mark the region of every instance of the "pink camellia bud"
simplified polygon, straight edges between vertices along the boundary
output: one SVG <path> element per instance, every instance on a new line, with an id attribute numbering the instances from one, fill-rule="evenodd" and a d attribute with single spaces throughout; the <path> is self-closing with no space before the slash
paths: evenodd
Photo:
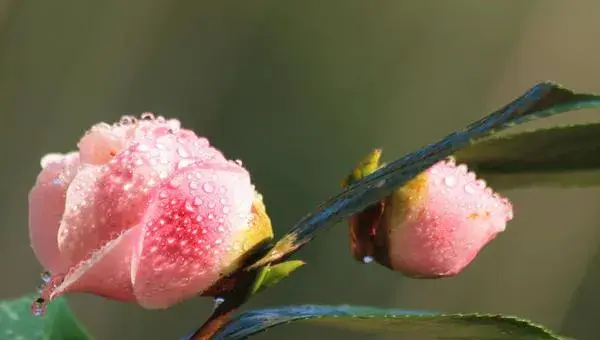
<path id="1" fill-rule="evenodd" d="M 438 278 L 456 275 L 472 261 L 481 249 L 505 229 L 507 222 L 513 218 L 512 206 L 508 200 L 496 194 L 463 165 L 456 165 L 452 158 L 435 164 L 379 203 L 350 218 L 351 249 L 355 258 L 364 262 L 374 260 L 391 269 L 413 278 Z M 380 151 L 371 155 L 378 163 Z"/>
<path id="2" fill-rule="evenodd" d="M 204 138 L 196 136 L 192 131 L 180 128 L 179 121 L 143 114 L 141 119 L 123 117 L 120 122 L 112 125 L 101 123 L 94 126 L 80 139 L 78 152 L 46 155 L 42 160 L 42 170 L 29 195 L 29 230 L 32 247 L 39 261 L 51 273 L 38 301 L 47 301 L 69 292 L 86 292 L 116 300 L 134 301 L 146 308 L 164 308 L 208 290 L 213 284 L 236 268 L 250 250 L 273 238 L 271 225 L 260 195 L 255 190 L 247 170 L 238 162 L 229 161 Z"/>

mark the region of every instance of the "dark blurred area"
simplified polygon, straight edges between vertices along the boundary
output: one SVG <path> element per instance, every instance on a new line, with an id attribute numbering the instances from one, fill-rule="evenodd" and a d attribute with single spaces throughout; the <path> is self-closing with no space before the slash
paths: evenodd
<path id="1" fill-rule="evenodd" d="M 0 151 L 3 159 L 0 180 L 3 196 L 0 213 L 5 218 L 0 234 L 1 299 L 33 292 L 39 281 L 40 268 L 29 246 L 27 227 L 27 194 L 38 172 L 40 157 L 46 153 L 72 150 L 85 129 L 97 121 L 113 121 L 123 114 L 138 114 L 148 111 L 181 119 L 184 125 L 207 137 L 229 157 L 242 159 L 264 197 L 277 234 L 283 234 L 296 220 L 339 189 L 340 179 L 370 148 L 383 147 L 385 160 L 398 157 L 465 125 L 513 99 L 539 80 L 551 79 L 580 91 L 600 92 L 599 2 L 595 1 L 405 1 L 169 1 L 165 0 L 43 1 L 0 0 Z M 297 303 L 349 303 L 441 311 L 507 313 L 531 319 L 577 339 L 598 339 L 600 298 L 596 291 L 600 281 L 599 189 L 532 189 L 504 192 L 515 204 L 515 220 L 458 278 L 429 281 L 408 280 L 380 266 L 358 264 L 350 257 L 345 224 L 321 234 L 297 255 L 309 263 L 289 279 L 253 299 L 247 308 Z M 97 339 L 176 339 L 202 323 L 212 310 L 210 299 L 188 301 L 167 310 L 152 311 L 91 296 L 73 295 L 70 303 Z M 384 338 L 303 324 L 277 328 L 260 335 L 256 339 L 367 339 Z M 556 120 L 564 123 L 594 119 L 595 112 L 584 112 Z"/>

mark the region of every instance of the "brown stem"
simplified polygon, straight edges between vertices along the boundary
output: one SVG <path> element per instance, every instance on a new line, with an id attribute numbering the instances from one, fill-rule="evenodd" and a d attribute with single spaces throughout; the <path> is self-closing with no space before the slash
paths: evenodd
<path id="1" fill-rule="evenodd" d="M 228 284 L 218 287 L 228 287 L 222 296 L 224 300 L 215 310 L 213 313 L 204 323 L 189 339 L 192 340 L 209 340 L 228 322 L 232 315 L 241 305 L 245 303 L 250 296 L 252 287 L 257 275 L 257 271 L 253 270 L 249 272 L 241 270 L 232 276 L 224 280 Z"/>
<path id="2" fill-rule="evenodd" d="M 212 339 L 213 335 L 217 333 L 227 322 L 233 313 L 237 308 L 233 308 L 229 310 L 222 313 L 217 314 L 216 311 L 211 316 L 190 338 L 190 340 L 208 340 Z"/>

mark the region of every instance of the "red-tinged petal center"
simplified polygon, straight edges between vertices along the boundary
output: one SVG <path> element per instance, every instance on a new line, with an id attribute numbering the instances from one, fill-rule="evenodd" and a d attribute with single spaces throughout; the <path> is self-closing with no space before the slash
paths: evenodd
<path id="1" fill-rule="evenodd" d="M 254 192 L 250 182 L 248 173 L 236 164 L 227 163 L 218 165 L 214 164 L 198 164 L 192 165 L 179 172 L 172 180 L 159 189 L 143 221 L 143 238 L 135 252 L 132 265 L 132 278 L 136 297 L 141 305 L 147 308 L 164 308 L 203 291 L 216 282 L 230 263 L 223 264 L 223 259 L 230 258 L 232 252 L 242 252 L 238 243 L 234 243 L 239 232 L 248 227 Z"/>

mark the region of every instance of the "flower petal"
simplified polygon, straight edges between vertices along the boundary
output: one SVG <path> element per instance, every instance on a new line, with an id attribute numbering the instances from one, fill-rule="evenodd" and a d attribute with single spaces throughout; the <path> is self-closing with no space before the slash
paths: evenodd
<path id="1" fill-rule="evenodd" d="M 152 190 L 162 183 L 169 180 L 173 172 L 194 162 L 185 147 L 179 143 L 176 135 L 165 135 L 158 138 L 148 135 L 129 142 L 128 146 L 117 154 L 107 164 L 93 165 L 86 165 L 68 188 L 65 213 L 59 232 L 59 248 L 70 261 L 77 263 L 127 229 L 138 224 L 145 212 Z"/>
<path id="2" fill-rule="evenodd" d="M 455 275 L 470 263 L 480 250 L 500 232 L 504 230 L 507 222 L 512 219 L 512 207 L 508 200 L 497 195 L 472 173 L 463 165 L 456 166 L 453 161 L 442 161 L 433 166 L 388 198 L 384 214 L 384 220 L 389 229 L 389 259 L 393 268 L 415 277 L 439 277 Z"/>
<path id="3" fill-rule="evenodd" d="M 109 242 L 87 259 L 72 267 L 61 282 L 44 294 L 42 292 L 42 297 L 48 296 L 51 300 L 68 292 L 88 292 L 97 295 L 116 300 L 127 301 L 131 301 L 135 300 L 132 289 L 130 272 L 131 256 L 131 251 L 134 243 L 138 242 L 141 228 L 135 227 L 126 231 L 115 239 Z"/>
<path id="4" fill-rule="evenodd" d="M 66 191 L 76 173 L 79 165 L 78 154 L 75 152 L 64 155 L 58 154 L 52 154 L 45 156 L 42 160 L 42 170 L 38 177 L 34 186 L 29 193 L 29 234 L 33 250 L 40 263 L 49 271 L 58 272 L 65 270 L 70 264 L 67 260 L 61 257 L 59 250 L 56 236 L 58 232 L 60 221 L 64 211 Z"/>
<path id="5" fill-rule="evenodd" d="M 237 236 L 248 228 L 254 191 L 247 171 L 233 162 L 220 164 L 196 163 L 179 171 L 170 182 L 163 185 L 156 194 L 142 223 L 143 235 L 135 250 L 132 262 L 132 278 L 135 296 L 140 304 L 147 308 L 165 308 L 186 298 L 198 294 L 207 289 L 226 273 L 232 262 L 232 257 L 240 256 L 244 252 Z"/>

